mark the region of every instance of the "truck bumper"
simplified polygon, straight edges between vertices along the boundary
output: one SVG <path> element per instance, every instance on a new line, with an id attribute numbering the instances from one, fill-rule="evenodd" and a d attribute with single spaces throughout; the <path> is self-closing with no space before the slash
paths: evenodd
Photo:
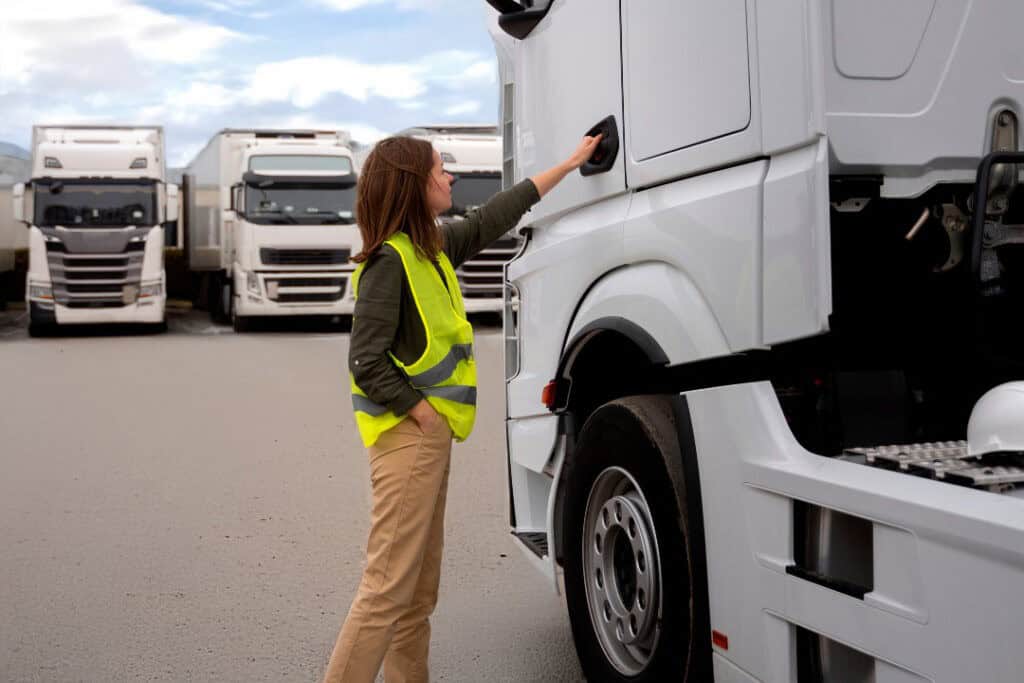
<path id="1" fill-rule="evenodd" d="M 296 316 L 320 316 L 352 315 L 354 308 L 354 299 L 346 296 L 337 301 L 328 303 L 293 303 L 283 304 L 246 292 L 242 294 L 236 294 L 234 302 L 235 310 L 238 315 L 247 317 Z"/>
<path id="2" fill-rule="evenodd" d="M 351 288 L 351 271 L 289 271 L 256 272 L 258 293 L 249 289 L 248 274 L 236 265 L 234 272 L 234 309 L 237 315 L 245 317 L 324 316 L 353 315 L 355 301 Z"/>
<path id="3" fill-rule="evenodd" d="M 51 302 L 33 300 L 29 302 L 32 310 L 47 318 L 46 322 L 50 322 L 52 313 L 52 321 L 59 325 L 114 324 L 128 324 L 132 323 L 155 324 L 164 322 L 165 318 L 166 296 L 153 297 L 148 301 L 120 307 L 98 308 L 73 308 Z"/>

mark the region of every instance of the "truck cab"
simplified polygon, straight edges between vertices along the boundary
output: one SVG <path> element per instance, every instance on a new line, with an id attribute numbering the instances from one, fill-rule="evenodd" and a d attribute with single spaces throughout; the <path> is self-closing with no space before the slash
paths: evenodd
<path id="1" fill-rule="evenodd" d="M 246 329 L 254 318 L 292 315 L 351 316 L 355 302 L 349 287 L 353 266 L 348 259 L 362 247 L 354 215 L 354 200 L 357 169 L 346 133 L 323 131 L 258 131 L 228 130 L 218 133 L 187 168 L 187 230 L 191 268 L 200 274 L 211 316 L 219 322 L 232 322 L 239 331 Z"/>
<path id="2" fill-rule="evenodd" d="M 501 69 L 505 177 L 517 181 L 554 164 L 583 134 L 604 134 L 596 155 L 533 209 L 518 229 L 528 242 L 506 271 L 506 395 L 511 529 L 522 550 L 566 597 L 575 642 L 588 680 L 893 681 L 1016 680 L 1024 663 L 1016 635 L 1024 573 L 1024 355 L 1018 341 L 1022 333 L 1024 216 L 1019 123 L 1024 111 L 1024 51 L 1012 28 L 1024 21 L 1024 4 L 1008 2 L 816 0 L 754 1 L 492 0 L 491 29 Z"/>
<path id="3" fill-rule="evenodd" d="M 15 217 L 29 226 L 29 263 L 26 290 L 31 335 L 43 334 L 65 324 L 140 323 L 160 328 L 165 326 L 164 224 L 177 219 L 177 186 L 166 183 L 163 129 L 156 127 L 34 126 L 30 183 L 14 185 L 13 197 Z"/>

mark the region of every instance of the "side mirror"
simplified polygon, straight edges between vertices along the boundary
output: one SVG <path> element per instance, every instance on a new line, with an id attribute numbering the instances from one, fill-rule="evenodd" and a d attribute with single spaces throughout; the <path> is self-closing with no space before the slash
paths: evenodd
<path id="1" fill-rule="evenodd" d="M 14 220 L 22 223 L 29 224 L 25 219 L 25 207 L 24 203 L 26 187 L 24 183 L 16 183 L 12 189 L 12 211 Z"/>
<path id="2" fill-rule="evenodd" d="M 179 187 L 175 184 L 166 184 L 166 191 L 165 222 L 169 223 L 172 222 L 176 223 L 178 219 L 179 209 Z"/>
<path id="3" fill-rule="evenodd" d="M 553 0 L 531 0 L 527 2 L 517 2 L 513 0 L 486 0 L 490 5 L 499 12 L 498 24 L 503 31 L 509 35 L 520 40 L 525 39 L 546 15 L 550 8 Z"/>
<path id="4" fill-rule="evenodd" d="M 230 211 L 242 216 L 244 208 L 243 206 L 242 191 L 243 186 L 240 182 L 230 187 Z"/>

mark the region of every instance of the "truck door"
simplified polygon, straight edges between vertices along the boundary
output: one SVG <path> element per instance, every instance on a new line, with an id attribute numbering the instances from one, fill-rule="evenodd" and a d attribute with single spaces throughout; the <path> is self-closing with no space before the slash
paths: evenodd
<path id="1" fill-rule="evenodd" d="M 592 127 L 609 117 L 614 117 L 618 138 L 622 136 L 622 102 L 619 0 L 587 0 L 583 2 L 537 0 L 531 4 L 534 11 L 550 8 L 529 34 L 509 45 L 504 35 L 497 36 L 512 55 L 512 98 L 506 90 L 504 99 L 505 117 L 510 119 L 514 140 L 514 177 L 518 181 L 561 162 Z M 551 195 L 533 209 L 530 219 L 535 222 L 625 191 L 625 165 L 621 150 L 609 170 L 586 177 L 578 173 L 570 174 Z M 502 72 L 507 73 L 510 65 L 502 63 Z"/>
<path id="2" fill-rule="evenodd" d="M 745 0 L 624 0 L 621 4 L 623 77 L 625 93 L 625 120 L 627 147 L 627 175 L 630 187 L 644 186 L 757 154 L 760 132 L 751 123 L 751 92 L 748 41 L 748 14 Z"/>

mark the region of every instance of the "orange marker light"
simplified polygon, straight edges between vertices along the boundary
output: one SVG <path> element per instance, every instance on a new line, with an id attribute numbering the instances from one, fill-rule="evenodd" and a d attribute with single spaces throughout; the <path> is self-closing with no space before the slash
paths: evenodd
<path id="1" fill-rule="evenodd" d="M 556 400 L 557 390 L 557 380 L 551 380 L 543 389 L 541 398 L 542 402 L 549 410 L 553 409 Z"/>
<path id="2" fill-rule="evenodd" d="M 723 650 L 728 650 L 728 636 L 716 630 L 712 630 L 712 641 L 714 646 L 719 648 Z"/>

